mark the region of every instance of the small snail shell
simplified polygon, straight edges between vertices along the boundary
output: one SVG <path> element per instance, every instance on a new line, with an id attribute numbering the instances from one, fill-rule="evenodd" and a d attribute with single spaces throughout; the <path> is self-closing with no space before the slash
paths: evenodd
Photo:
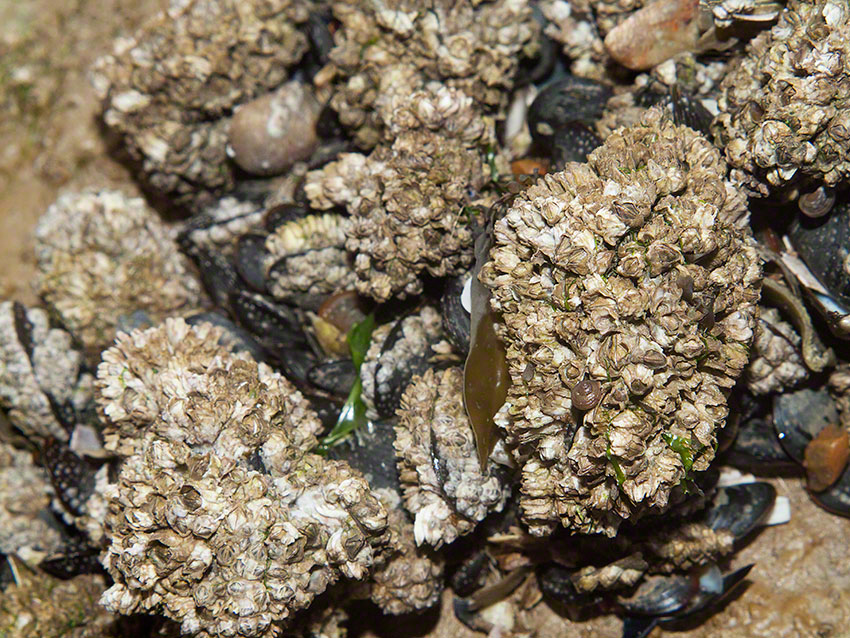
<path id="1" fill-rule="evenodd" d="M 571 399 L 573 408 L 584 411 L 592 409 L 600 402 L 603 392 L 601 382 L 591 379 L 584 379 L 576 384 L 571 391 Z"/>
<path id="2" fill-rule="evenodd" d="M 802 213 L 811 218 L 818 218 L 823 216 L 830 212 L 835 202 L 836 197 L 834 189 L 823 186 L 821 186 L 812 192 L 801 195 L 798 199 L 798 206 Z"/>

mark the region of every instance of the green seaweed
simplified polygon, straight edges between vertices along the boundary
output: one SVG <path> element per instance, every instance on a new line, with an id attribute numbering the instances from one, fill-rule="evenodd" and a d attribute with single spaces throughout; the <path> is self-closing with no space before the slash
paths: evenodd
<path id="1" fill-rule="evenodd" d="M 354 325 L 347 334 L 347 341 L 356 373 L 355 381 L 341 410 L 337 421 L 333 428 L 323 439 L 315 451 L 319 454 L 326 455 L 329 449 L 343 440 L 358 428 L 363 426 L 369 421 L 366 417 L 366 406 L 362 399 L 362 384 L 360 376 L 360 369 L 365 359 L 375 326 L 374 315 L 370 314 L 362 321 Z"/>
<path id="2" fill-rule="evenodd" d="M 694 452 L 692 451 L 690 442 L 676 435 L 663 433 L 662 438 L 669 447 L 680 456 L 685 472 L 685 477 L 687 477 L 693 465 L 694 457 Z"/>
<path id="3" fill-rule="evenodd" d="M 606 457 L 613 467 L 618 486 L 622 486 L 625 480 L 625 475 L 619 462 L 616 456 L 611 453 L 611 446 L 609 440 L 606 450 Z"/>

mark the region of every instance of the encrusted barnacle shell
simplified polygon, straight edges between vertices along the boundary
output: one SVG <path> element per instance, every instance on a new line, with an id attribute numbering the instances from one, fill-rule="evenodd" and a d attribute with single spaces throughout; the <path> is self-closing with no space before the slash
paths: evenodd
<path id="1" fill-rule="evenodd" d="M 362 477 L 342 462 L 328 461 L 311 453 L 302 457 L 292 472 L 280 471 L 270 437 L 260 452 L 264 471 L 253 470 L 233 457 L 148 435 L 138 453 L 125 461 L 117 483 L 109 491 L 110 500 L 106 523 L 110 541 L 103 563 L 116 582 L 100 599 L 107 609 L 124 614 L 156 611 L 181 623 L 182 632 L 204 638 L 225 635 L 272 638 L 294 611 L 306 608 L 315 597 L 342 576 L 360 580 L 367 575 L 377 553 L 386 542 L 387 514 Z"/>
<path id="2" fill-rule="evenodd" d="M 689 128 L 674 125 L 663 111 L 653 107 L 638 125 L 617 131 L 581 165 L 573 164 L 561 173 L 549 174 L 519 195 L 505 217 L 495 224 L 495 244 L 479 278 L 492 290 L 491 304 L 505 323 L 498 329 L 506 345 L 511 381 L 507 401 L 496 417 L 522 470 L 521 505 L 524 520 L 535 534 L 550 533 L 559 522 L 573 531 L 615 533 L 620 520 L 666 509 L 680 481 L 692 470 L 704 470 L 713 458 L 717 430 L 725 424 L 728 392 L 746 364 L 756 316 L 762 269 L 749 228 L 745 198 L 725 179 L 726 167 L 714 146 Z M 572 406 L 571 388 L 583 378 L 602 384 L 602 399 L 583 415 Z"/>
<path id="3" fill-rule="evenodd" d="M 179 253 L 173 232 L 167 228 L 142 198 L 128 196 L 118 191 L 102 190 L 63 194 L 43 215 L 36 229 L 37 292 L 70 332 L 80 339 L 91 362 L 98 362 L 101 352 L 111 343 L 120 324 L 137 311 L 143 311 L 152 322 L 160 321 L 167 316 L 190 312 L 201 304 L 200 284 L 191 272 L 188 260 Z"/>
<path id="4" fill-rule="evenodd" d="M 362 398 L 367 408 L 367 415 L 370 419 L 391 418 L 399 407 L 401 397 L 414 375 L 424 373 L 431 365 L 431 361 L 437 354 L 436 349 L 441 342 L 441 317 L 433 306 L 423 306 L 418 312 L 405 316 L 390 324 L 385 324 L 375 329 L 364 361 L 360 370 L 362 385 Z"/>
<path id="5" fill-rule="evenodd" d="M 127 635 L 127 630 L 115 615 L 103 609 L 96 601 L 106 586 L 106 579 L 101 575 L 81 575 L 69 580 L 60 580 L 41 573 L 35 574 L 26 573 L 22 576 L 21 581 L 6 587 L 3 592 L 3 603 L 0 607 L 0 635 L 12 638 L 121 638 Z"/>
<path id="6" fill-rule="evenodd" d="M 403 508 L 398 493 L 393 490 L 385 489 L 375 491 L 387 509 L 390 540 L 388 544 L 387 557 L 382 564 L 373 571 L 371 578 L 370 599 L 386 613 L 397 615 L 427 609 L 436 605 L 443 590 L 443 561 L 441 556 L 427 547 L 417 546 L 414 536 L 414 527 Z"/>
<path id="7" fill-rule="evenodd" d="M 805 365 L 800 352 L 801 338 L 791 325 L 781 319 L 779 311 L 773 308 L 761 307 L 751 351 L 751 360 L 744 373 L 744 380 L 748 390 L 755 394 L 769 394 L 793 387 L 808 377 L 809 373 Z"/>
<path id="8" fill-rule="evenodd" d="M 562 50 L 571 63 L 570 69 L 574 75 L 587 78 L 601 79 L 605 74 L 604 64 L 608 57 L 596 25 L 593 8 L 588 0 L 577 1 L 557 0 L 542 0 L 539 4 L 541 12 L 547 21 L 544 31 L 545 35 L 562 45 Z"/>
<path id="9" fill-rule="evenodd" d="M 228 458 L 245 459 L 270 437 L 284 437 L 288 446 L 302 454 L 314 446 L 321 424 L 300 393 L 283 377 L 263 363 L 258 364 L 245 353 L 234 354 L 218 343 L 223 330 L 205 322 L 191 327 L 181 319 L 169 319 L 155 328 L 119 334 L 115 345 L 105 352 L 97 373 L 96 400 L 104 422 L 103 436 L 106 448 L 125 457 L 137 452 L 141 439 L 148 432 L 193 446 L 206 446 Z"/>
<path id="10" fill-rule="evenodd" d="M 355 140 L 363 149 L 375 146 L 386 134 L 378 109 L 390 93 L 397 92 L 408 95 L 421 88 L 430 80 L 438 80 L 472 98 L 478 108 L 489 110 L 503 106 L 519 65 L 520 52 L 534 50 L 539 29 L 532 15 L 531 8 L 526 0 L 463 1 L 445 0 L 430 3 L 425 11 L 417 0 L 397 0 L 379 5 L 366 1 L 332 3 L 334 16 L 340 23 L 328 66 L 316 78 L 316 85 L 332 84 L 331 106 L 338 112 L 341 123 L 354 131 Z"/>
<path id="11" fill-rule="evenodd" d="M 307 21 L 309 4 L 301 0 L 190 0 L 176 3 L 146 24 L 134 37 L 117 39 L 112 54 L 99 59 L 94 68 L 94 85 L 104 104 L 104 120 L 109 127 L 124 136 L 130 153 L 141 162 L 149 184 L 182 202 L 211 203 L 215 193 L 231 188 L 235 180 L 234 168 L 226 153 L 230 116 L 234 108 L 283 84 L 288 78 L 289 68 L 298 63 L 307 48 L 307 38 L 297 27 Z"/>
<path id="12" fill-rule="evenodd" d="M 820 185 L 833 186 L 850 177 L 850 110 L 847 105 L 850 92 L 848 72 L 842 62 L 850 53 L 850 9 L 845 2 L 832 0 L 805 1 L 791 0 L 774 27 L 751 41 L 744 56 L 739 59 L 722 83 L 723 92 L 718 102 L 720 112 L 714 121 L 713 130 L 733 170 L 730 176 L 753 196 L 764 196 L 774 193 L 793 197 Z"/>
<path id="13" fill-rule="evenodd" d="M 471 531 L 488 513 L 503 509 L 509 492 L 491 462 L 483 472 L 477 457 L 474 436 L 463 406 L 462 392 L 463 374 L 461 368 L 451 368 L 440 372 L 430 370 L 414 378 L 402 397 L 395 443 L 406 508 L 415 516 L 414 531 L 417 544 L 427 543 L 437 548 Z"/>
<path id="14" fill-rule="evenodd" d="M 83 357 L 81 352 L 73 347 L 71 335 L 62 329 L 51 327 L 47 312 L 37 308 L 27 308 L 17 302 L 1 302 L 0 307 L 0 407 L 8 411 L 9 421 L 31 440 L 44 442 L 49 436 L 66 441 L 74 423 L 63 421 L 83 411 L 92 398 L 92 376 L 83 370 Z"/>
<path id="15" fill-rule="evenodd" d="M 689 569 L 697 565 L 704 565 L 732 553 L 735 535 L 727 529 L 713 529 L 704 523 L 699 522 L 687 523 L 665 529 L 649 536 L 641 546 L 647 554 L 656 557 L 652 564 L 653 571 L 670 572 Z"/>
<path id="16" fill-rule="evenodd" d="M 269 291 L 278 299 L 285 300 L 301 295 L 317 296 L 332 294 L 353 288 L 356 281 L 352 261 L 345 249 L 346 235 L 351 224 L 350 219 L 337 214 L 328 213 L 308 216 L 282 224 L 265 239 L 266 280 Z"/>
<path id="17" fill-rule="evenodd" d="M 63 540 L 57 523 L 55 527 L 49 524 L 50 516 L 45 516 L 45 510 L 48 510 L 53 492 L 45 472 L 34 464 L 30 453 L 16 449 L 10 445 L 0 442 L 0 551 L 4 554 L 16 554 L 28 561 L 38 562 L 38 558 L 56 551 L 61 547 Z"/>

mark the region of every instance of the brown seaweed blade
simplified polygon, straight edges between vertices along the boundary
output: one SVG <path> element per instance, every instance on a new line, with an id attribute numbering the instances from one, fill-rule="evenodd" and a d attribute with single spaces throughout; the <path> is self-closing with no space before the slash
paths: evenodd
<path id="1" fill-rule="evenodd" d="M 477 279 L 477 273 L 487 258 L 492 241 L 488 233 L 484 233 L 475 241 L 476 263 L 471 283 L 471 336 L 470 349 L 465 363 L 463 396 L 465 408 L 474 433 L 478 456 L 482 471 L 486 468 L 487 460 L 499 437 L 494 417 L 505 401 L 510 382 L 505 349 L 495 332 L 497 317 L 489 305 L 489 290 Z"/>

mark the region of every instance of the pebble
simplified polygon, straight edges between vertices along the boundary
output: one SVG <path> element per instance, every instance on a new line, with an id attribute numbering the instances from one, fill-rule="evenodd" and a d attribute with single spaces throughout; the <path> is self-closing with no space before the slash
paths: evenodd
<path id="1" fill-rule="evenodd" d="M 605 47 L 613 59 L 631 70 L 647 70 L 680 53 L 695 50 L 699 39 L 699 0 L 656 0 L 636 12 L 608 33 L 604 41 Z"/>
<path id="2" fill-rule="evenodd" d="M 310 88 L 299 82 L 292 81 L 284 85 L 274 92 L 260 97 L 237 108 L 230 123 L 228 153 L 240 168 L 252 174 L 268 176 L 282 173 L 294 163 L 308 158 L 318 146 L 319 140 L 316 129 L 320 106 Z"/>
<path id="3" fill-rule="evenodd" d="M 810 490 L 817 492 L 825 490 L 836 482 L 844 471 L 850 456 L 850 437 L 846 429 L 833 425 L 828 425 L 809 443 L 805 450 L 804 465 L 806 469 L 808 486 Z"/>

